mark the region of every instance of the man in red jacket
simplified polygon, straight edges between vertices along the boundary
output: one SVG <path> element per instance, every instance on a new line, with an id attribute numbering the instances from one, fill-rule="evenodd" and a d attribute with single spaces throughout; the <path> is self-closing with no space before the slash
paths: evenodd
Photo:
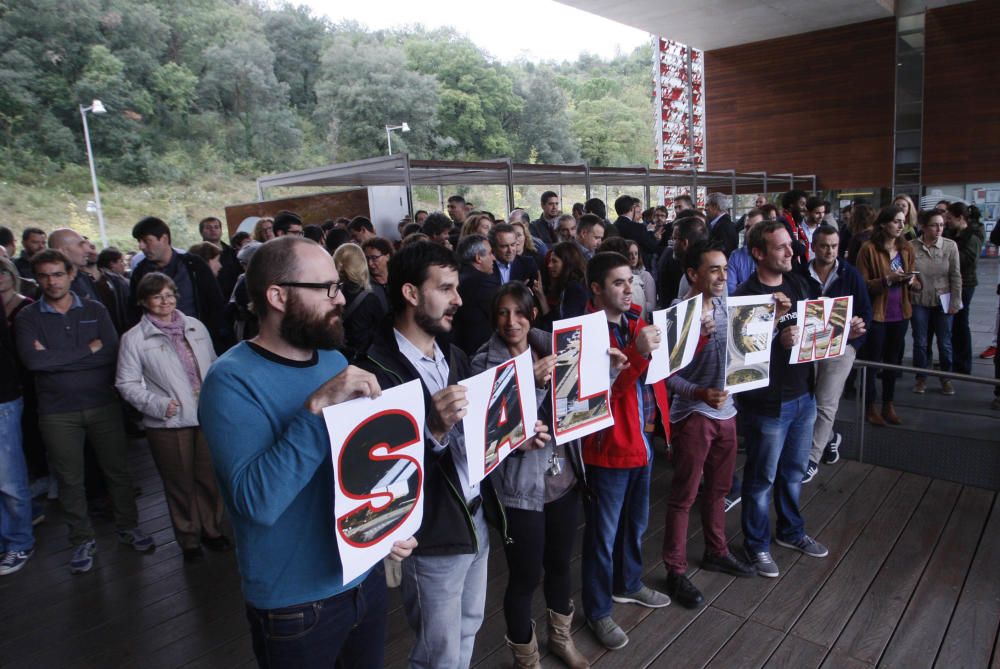
<path id="1" fill-rule="evenodd" d="M 652 608 L 666 607 L 670 602 L 667 596 L 644 585 L 640 579 L 642 572 L 641 540 L 648 523 L 648 505 L 652 450 L 646 428 L 655 421 L 655 403 L 660 405 L 662 417 L 669 416 L 664 383 L 657 383 L 655 389 L 643 383 L 651 352 L 659 346 L 661 334 L 655 326 L 647 325 L 639 315 L 640 309 L 632 303 L 632 273 L 627 260 L 618 253 L 602 252 L 595 255 L 588 264 L 587 278 L 592 294 L 591 311 L 603 311 L 607 316 L 611 345 L 624 353 L 628 363 L 619 373 L 612 386 L 610 399 L 615 425 L 583 439 L 583 452 L 588 485 L 595 494 L 585 503 L 586 521 L 582 566 L 584 611 L 589 625 L 601 643 L 612 650 L 624 647 L 629 638 L 611 617 L 612 602 L 633 603 Z"/>

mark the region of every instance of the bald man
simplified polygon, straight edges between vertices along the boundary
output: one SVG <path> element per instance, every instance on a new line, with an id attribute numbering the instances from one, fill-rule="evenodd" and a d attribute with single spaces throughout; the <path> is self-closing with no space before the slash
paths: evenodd
<path id="1" fill-rule="evenodd" d="M 76 231 L 70 228 L 60 228 L 53 231 L 48 238 L 49 248 L 61 251 L 70 261 L 74 269 L 70 290 L 80 298 L 94 300 L 104 305 L 111 317 L 116 332 L 121 336 L 128 328 L 127 312 L 128 296 L 128 285 L 106 272 L 100 272 L 96 278 L 87 272 L 88 255 L 93 245 Z"/>

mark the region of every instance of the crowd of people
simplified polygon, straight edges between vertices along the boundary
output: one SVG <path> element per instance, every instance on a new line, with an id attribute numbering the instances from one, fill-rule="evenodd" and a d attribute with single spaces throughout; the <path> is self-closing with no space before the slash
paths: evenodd
<path id="1" fill-rule="evenodd" d="M 397 583 L 415 640 L 409 659 L 413 667 L 468 667 L 484 613 L 491 524 L 502 535 L 509 574 L 503 604 L 508 644 L 517 667 L 539 667 L 539 646 L 531 611 L 534 592 L 542 584 L 548 620 L 547 648 L 571 667 L 588 667 L 570 633 L 574 612 L 570 563 L 578 514 L 583 509 L 582 615 L 603 647 L 621 649 L 630 639 L 613 618 L 613 603 L 698 608 L 705 599 L 688 577 L 687 539 L 690 510 L 699 494 L 706 547 L 700 567 L 742 578 L 779 576 L 772 543 L 821 559 L 829 550 L 809 535 L 799 505 L 801 486 L 840 458 L 835 419 L 840 398 L 853 384 L 854 359 L 901 365 L 907 331 L 912 322 L 913 367 L 929 369 L 935 338 L 941 371 L 971 372 L 969 313 L 984 230 L 973 210 L 955 201 L 921 213 L 906 195 L 878 211 L 860 202 L 833 215 L 830 203 L 793 189 L 774 202 L 761 195 L 751 210 L 734 222 L 728 196 L 712 192 L 703 211 L 686 195 L 649 210 L 628 194 L 614 200 L 614 222 L 600 198 L 574 205 L 565 215 L 557 192 L 542 193 L 537 220 L 520 208 L 501 219 L 452 195 L 446 213 L 419 211 L 399 223 L 397 241 L 380 236 L 364 216 L 307 226 L 295 212 L 281 211 L 223 242 L 223 221 L 210 216 L 198 224 L 202 241 L 186 250 L 173 247 L 171 228 L 157 217 L 143 218 L 131 230 L 139 253 L 101 250 L 72 228 L 23 230 L 20 254 L 13 233 L 0 226 L 1 377 L 0 576 L 25 568 L 34 551 L 33 525 L 45 519 L 38 497 L 58 498 L 73 549 L 68 567 L 74 575 L 91 571 L 98 551 L 90 514 L 96 504 L 112 513 L 118 539 L 138 551 L 153 550 L 155 541 L 141 529 L 127 459 L 127 435 L 144 435 L 161 478 L 175 537 L 186 563 L 235 546 L 255 653 L 262 666 L 311 666 L 340 656 L 346 666 L 381 666 L 386 630 L 387 582 Z M 413 537 L 395 544 L 387 562 L 344 584 L 333 531 L 330 451 L 322 408 L 415 380 L 422 384 L 427 409 L 424 520 Z M 540 416 L 532 437 L 479 484 L 468 478 L 461 421 L 468 403 L 460 380 L 531 350 Z M 614 426 L 565 444 L 554 443 L 548 387 L 555 365 L 550 333 L 556 321 L 599 311 L 607 317 Z M 768 386 L 731 396 L 725 389 L 728 295 L 771 295 L 776 309 Z M 849 296 L 855 305 L 844 356 L 815 363 L 789 365 L 789 351 L 800 334 L 795 305 L 800 299 Z M 702 300 L 701 340 L 693 362 L 662 382 L 647 385 L 644 372 L 664 333 L 651 324 L 651 312 L 695 296 Z M 643 583 L 642 538 L 649 524 L 650 477 L 657 434 L 667 441 L 673 471 L 661 547 L 666 576 L 663 592 Z M 894 404 L 897 373 L 868 374 L 866 420 L 877 427 L 904 423 Z M 740 506 L 744 545 L 729 547 L 724 513 Z M 739 443 L 747 454 L 742 478 L 735 473 Z M 918 374 L 912 392 L 927 393 L 927 377 Z M 941 394 L 955 395 L 953 383 L 943 380 Z"/>

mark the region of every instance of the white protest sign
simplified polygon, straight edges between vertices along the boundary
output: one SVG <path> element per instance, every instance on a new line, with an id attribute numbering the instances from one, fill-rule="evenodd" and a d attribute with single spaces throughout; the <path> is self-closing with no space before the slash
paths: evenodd
<path id="1" fill-rule="evenodd" d="M 690 363 L 696 352 L 701 329 L 702 298 L 700 294 L 665 309 L 652 312 L 652 323 L 661 331 L 661 342 L 659 347 L 653 351 L 646 373 L 646 383 L 651 384 L 662 380 Z"/>
<path id="2" fill-rule="evenodd" d="M 388 555 L 395 541 L 409 538 L 420 526 L 423 514 L 424 446 L 424 394 L 419 380 L 386 390 L 378 399 L 361 398 L 324 408 L 323 413 L 330 439 L 334 479 L 334 530 L 342 563 L 344 584 L 354 580 Z"/>
<path id="3" fill-rule="evenodd" d="M 467 412 L 463 420 L 463 428 L 470 483 L 474 484 L 482 480 L 506 457 L 534 434 L 537 411 L 532 353 L 529 349 L 516 357 L 458 383 L 466 388 Z"/>
<path id="4" fill-rule="evenodd" d="M 558 321 L 553 324 L 553 351 L 557 356 L 551 384 L 551 398 L 554 420 L 554 436 L 557 444 L 562 444 L 614 425 L 614 420 L 610 408 L 610 358 L 607 351 L 610 346 L 607 317 L 602 311 Z"/>
<path id="5" fill-rule="evenodd" d="M 790 360 L 791 365 L 838 357 L 845 353 L 853 310 L 853 295 L 833 298 L 822 298 L 798 301 L 796 308 L 800 335 L 793 345 Z"/>
<path id="6" fill-rule="evenodd" d="M 775 322 L 775 307 L 773 295 L 759 295 L 727 298 L 728 327 L 725 389 L 732 394 L 767 386 L 769 382 L 771 341 Z"/>

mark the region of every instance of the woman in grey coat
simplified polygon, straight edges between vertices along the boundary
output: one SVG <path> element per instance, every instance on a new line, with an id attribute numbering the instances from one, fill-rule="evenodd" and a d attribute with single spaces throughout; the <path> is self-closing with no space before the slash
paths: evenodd
<path id="1" fill-rule="evenodd" d="M 540 449 L 516 449 L 489 475 L 505 511 L 510 541 L 504 546 L 509 568 L 509 579 L 504 599 L 504 613 L 508 631 L 507 644 L 513 654 L 516 667 L 538 667 L 539 655 L 531 612 L 532 596 L 544 572 L 544 590 L 549 622 L 548 648 L 572 668 L 590 666 L 575 647 L 570 632 L 574 609 L 571 597 L 570 558 L 576 535 L 580 484 L 585 480 L 579 441 L 556 446 L 554 438 Z M 552 426 L 548 386 L 555 363 L 550 333 L 532 328 L 537 312 L 532 292 L 522 282 L 514 281 L 502 286 L 494 298 L 492 312 L 495 332 L 471 360 L 472 372 L 477 373 L 498 365 L 530 349 L 533 355 L 539 418 Z"/>
<path id="2" fill-rule="evenodd" d="M 230 550 L 231 544 L 221 531 L 223 507 L 207 445 L 198 422 L 198 398 L 203 380 L 216 356 L 210 335 L 201 322 L 177 310 L 176 284 L 165 274 L 153 271 L 142 278 L 137 287 L 137 298 L 145 313 L 139 323 L 122 336 L 115 384 L 122 397 L 141 413 L 152 455 L 163 482 L 165 495 L 176 539 L 182 550 L 185 561 L 197 561 L 203 558 L 202 545 L 217 551 Z"/>

